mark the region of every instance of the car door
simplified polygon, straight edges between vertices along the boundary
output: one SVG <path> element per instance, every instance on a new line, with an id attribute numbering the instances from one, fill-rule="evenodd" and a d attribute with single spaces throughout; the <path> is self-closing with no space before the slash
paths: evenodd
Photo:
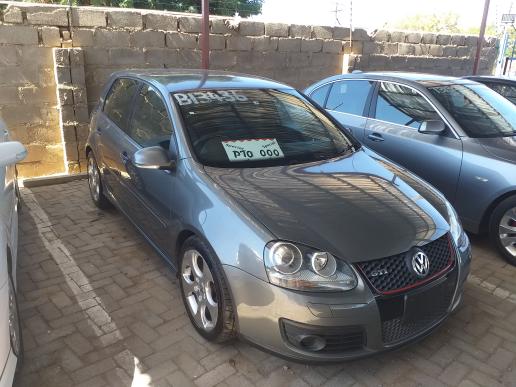
<path id="1" fill-rule="evenodd" d="M 368 101 L 372 95 L 375 82 L 368 80 L 358 80 L 350 79 L 332 82 L 324 105 L 326 110 L 337 120 L 350 131 L 358 140 L 362 141 L 365 126 L 367 121 L 366 114 L 366 106 L 369 106 Z M 319 90 L 317 89 L 314 94 Z"/>
<path id="2" fill-rule="evenodd" d="M 381 81 L 372 100 L 371 117 L 367 121 L 364 133 L 364 145 L 407 168 L 430 183 L 442 192 L 450 201 L 454 201 L 459 177 L 462 159 L 462 142 L 445 121 L 446 130 L 439 134 L 422 133 L 418 131 L 423 122 L 430 120 L 444 120 L 432 103 L 417 90 L 411 87 L 392 82 Z"/>
<path id="3" fill-rule="evenodd" d="M 174 218 L 173 209 L 174 203 L 173 199 L 176 180 L 175 171 L 137 168 L 133 162 L 135 152 L 145 147 L 160 146 L 169 151 L 171 147 L 176 147 L 173 131 L 173 126 L 163 97 L 157 88 L 145 82 L 137 92 L 134 100 L 133 111 L 126 134 L 120 144 L 120 150 L 123 172 L 121 181 L 126 199 L 126 203 L 131 203 L 131 208 L 128 209 L 129 214 L 137 225 L 157 247 L 170 258 L 173 247 L 171 243 L 172 223 Z"/>
<path id="4" fill-rule="evenodd" d="M 129 121 L 132 110 L 132 104 L 137 91 L 141 85 L 137 80 L 129 78 L 118 78 L 113 82 L 111 87 L 105 98 L 105 102 L 101 110 L 98 114 L 95 131 L 99 144 L 96 157 L 99 165 L 102 169 L 103 177 L 103 182 L 121 207 L 130 207 L 130 203 L 124 203 L 124 197 L 121 185 L 121 181 L 124 177 L 125 170 L 123 160 L 122 150 L 125 142 L 124 135 L 128 129 Z"/>

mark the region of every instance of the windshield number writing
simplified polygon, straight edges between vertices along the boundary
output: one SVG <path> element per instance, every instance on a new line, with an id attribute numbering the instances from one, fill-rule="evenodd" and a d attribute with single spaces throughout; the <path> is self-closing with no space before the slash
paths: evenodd
<path id="1" fill-rule="evenodd" d="M 245 102 L 249 100 L 245 95 L 239 94 L 234 90 L 219 90 L 217 91 L 204 91 L 184 93 L 175 93 L 174 96 L 179 105 L 182 106 L 194 104 L 203 104 L 217 102 Z"/>

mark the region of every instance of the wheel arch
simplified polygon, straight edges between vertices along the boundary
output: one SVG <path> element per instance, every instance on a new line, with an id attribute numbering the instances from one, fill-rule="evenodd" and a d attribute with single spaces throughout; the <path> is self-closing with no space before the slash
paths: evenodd
<path id="1" fill-rule="evenodd" d="M 484 212 L 480 225 L 479 230 L 480 233 L 484 233 L 488 231 L 489 227 L 489 223 L 493 212 L 498 205 L 503 201 L 512 196 L 516 196 L 516 187 L 508 191 L 499 196 L 494 200 L 493 200 Z"/>
<path id="2" fill-rule="evenodd" d="M 218 255 L 215 250 L 211 244 L 201 233 L 188 228 L 184 228 L 178 235 L 177 240 L 176 238 L 175 258 L 177 269 L 177 276 L 179 277 L 181 274 L 181 268 L 179 264 L 179 255 L 181 251 L 182 247 L 187 240 L 192 237 L 197 237 L 204 241 L 216 259 L 217 259 L 220 266 L 220 272 L 223 277 L 226 284 L 229 292 L 231 296 L 231 301 L 234 313 L 235 323 L 236 329 L 238 333 L 239 329 L 239 320 L 236 306 L 232 288 L 230 284 L 222 263 Z"/>

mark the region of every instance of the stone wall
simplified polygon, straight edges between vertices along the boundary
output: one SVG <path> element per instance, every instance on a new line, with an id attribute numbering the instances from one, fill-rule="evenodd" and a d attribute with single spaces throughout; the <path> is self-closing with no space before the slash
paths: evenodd
<path id="1" fill-rule="evenodd" d="M 0 112 L 16 139 L 21 140 L 29 149 L 29 158 L 19 166 L 21 176 L 30 176 L 85 171 L 84 143 L 88 133 L 88 113 L 96 102 L 105 81 L 113 71 L 131 68 L 200 68 L 200 39 L 201 21 L 199 16 L 153 11 L 87 7 L 82 8 L 21 3 L 10 3 L 0 12 Z M 321 78 L 354 69 L 369 70 L 403 70 L 462 75 L 470 73 L 477 40 L 474 36 L 409 33 L 395 31 L 379 31 L 371 35 L 362 29 L 355 29 L 349 43 L 349 28 L 293 25 L 242 20 L 236 30 L 229 28 L 224 18 L 216 17 L 210 19 L 210 68 L 242 72 L 270 77 L 302 88 Z M 482 52 L 481 73 L 490 73 L 496 58 L 496 39 L 488 39 Z"/>

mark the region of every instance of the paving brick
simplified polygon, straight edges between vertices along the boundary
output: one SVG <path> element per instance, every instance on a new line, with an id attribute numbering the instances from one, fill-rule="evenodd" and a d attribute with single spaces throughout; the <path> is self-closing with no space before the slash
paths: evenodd
<path id="1" fill-rule="evenodd" d="M 464 306 L 428 338 L 411 347 L 351 363 L 319 366 L 292 364 L 241 342 L 220 345 L 209 343 L 197 335 L 184 311 L 177 282 L 162 261 L 118 212 L 109 210 L 100 217 L 90 202 L 86 181 L 78 181 L 66 184 L 22 190 L 26 210 L 21 214 L 20 229 L 24 231 L 20 240 L 20 304 L 26 341 L 26 361 L 20 372 L 16 386 L 104 386 L 127 385 L 144 379 L 149 386 L 249 386 L 290 385 L 303 386 L 404 385 L 459 386 L 511 386 L 515 375 L 516 329 L 513 322 L 515 307 L 508 299 L 494 294 L 496 289 L 508 291 L 516 276 L 516 269 L 502 265 L 507 278 L 503 281 L 494 281 L 499 274 L 483 274 L 486 267 L 495 267 L 501 261 L 495 252 L 474 241 L 473 251 L 476 264 L 472 273 L 481 280 L 467 282 Z M 68 250 L 73 261 L 63 261 L 54 248 L 58 243 Z M 296 55 L 311 55 L 300 52 L 286 55 L 289 61 L 302 61 Z M 49 215 L 34 225 L 33 213 Z M 24 98 L 30 98 L 30 89 L 23 91 Z M 35 97 L 45 101 L 45 93 Z M 491 281 L 495 288 L 482 285 Z M 252 51 L 238 54 L 250 55 Z"/>

